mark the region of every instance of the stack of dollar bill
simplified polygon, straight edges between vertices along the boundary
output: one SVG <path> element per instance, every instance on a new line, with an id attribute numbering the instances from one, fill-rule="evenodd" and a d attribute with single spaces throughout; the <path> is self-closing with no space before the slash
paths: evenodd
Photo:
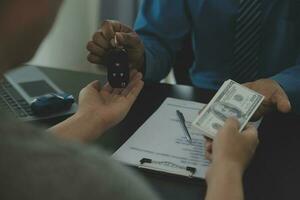
<path id="1" fill-rule="evenodd" d="M 210 138 L 214 138 L 218 132 L 219 129 L 222 128 L 225 122 L 228 118 L 233 117 L 237 119 L 240 123 L 240 132 L 244 129 L 248 122 L 264 100 L 264 96 L 258 93 L 231 80 L 227 80 L 222 86 L 214 97 L 211 101 L 196 119 L 193 123 L 193 127 L 201 131 L 202 134 Z"/>

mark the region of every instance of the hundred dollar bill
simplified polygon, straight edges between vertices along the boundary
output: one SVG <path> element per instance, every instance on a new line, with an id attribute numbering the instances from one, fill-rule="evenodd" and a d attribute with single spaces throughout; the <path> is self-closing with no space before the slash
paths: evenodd
<path id="1" fill-rule="evenodd" d="M 235 117 L 239 121 L 241 126 L 239 131 L 242 131 L 255 112 L 259 107 L 264 100 L 264 96 L 237 83 L 231 80 L 227 80 L 222 86 L 214 97 L 211 101 L 196 119 L 193 123 L 193 125 L 196 129 L 200 130 L 202 134 L 210 138 L 214 138 L 220 128 L 222 128 L 226 120 L 230 117 Z"/>

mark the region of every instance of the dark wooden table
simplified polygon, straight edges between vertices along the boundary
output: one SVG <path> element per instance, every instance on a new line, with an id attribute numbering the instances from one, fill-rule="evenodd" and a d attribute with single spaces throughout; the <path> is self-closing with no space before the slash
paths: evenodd
<path id="1" fill-rule="evenodd" d="M 265 117 L 259 129 L 260 144 L 256 154 L 246 173 L 244 180 L 245 184 L 246 199 L 257 200 L 280 200 L 287 199 L 289 200 L 300 199 L 300 117 L 293 114 L 284 115 L 277 113 L 271 113 Z M 202 102 L 207 103 L 215 92 L 184 86 L 175 86 L 164 84 L 150 83 L 146 83 L 145 87 L 132 109 L 126 118 L 121 124 L 109 131 L 94 144 L 101 146 L 111 153 L 115 151 L 136 131 L 161 104 L 167 97 L 171 97 Z M 180 177 L 158 174 L 133 168 L 137 173 L 141 174 L 160 195 L 163 199 L 170 200 L 196 200 L 204 199 L 206 188 L 204 180 L 197 180 L 187 179 Z M 41 68 L 56 84 L 66 91 L 71 93 L 77 96 L 81 88 L 94 80 L 100 80 L 101 84 L 105 82 L 106 78 L 99 75 L 46 68 Z M 63 119 L 56 119 L 48 122 L 48 125 L 54 124 Z"/>

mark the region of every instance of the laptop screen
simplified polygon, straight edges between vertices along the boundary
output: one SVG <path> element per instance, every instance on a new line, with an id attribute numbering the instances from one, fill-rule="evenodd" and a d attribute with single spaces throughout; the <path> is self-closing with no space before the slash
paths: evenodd
<path id="1" fill-rule="evenodd" d="M 22 89 L 28 94 L 28 96 L 32 97 L 36 97 L 51 93 L 55 93 L 55 91 L 47 82 L 40 80 L 38 81 L 27 82 L 19 83 L 19 84 Z"/>

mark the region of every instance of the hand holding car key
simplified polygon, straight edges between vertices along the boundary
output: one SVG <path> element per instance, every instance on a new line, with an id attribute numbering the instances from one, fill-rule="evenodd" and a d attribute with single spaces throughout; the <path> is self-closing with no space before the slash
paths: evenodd
<path id="1" fill-rule="evenodd" d="M 121 48 L 126 51 L 127 56 L 124 56 L 126 61 L 128 56 L 128 61 L 130 70 L 135 69 L 140 72 L 144 72 L 145 58 L 145 48 L 143 42 L 140 37 L 132 28 L 114 20 L 105 20 L 102 24 L 99 30 L 93 35 L 92 40 L 88 42 L 87 47 L 89 54 L 87 57 L 89 62 L 98 65 L 104 65 L 108 70 L 109 81 L 112 85 L 112 87 L 118 88 L 125 84 L 126 84 L 126 78 L 118 78 L 124 81 L 121 82 L 117 77 L 119 71 L 114 67 L 113 63 L 127 63 L 125 62 L 115 62 L 114 56 L 118 58 L 123 57 L 124 51 L 120 51 Z M 127 68 L 122 65 L 121 67 L 122 69 Z M 119 75 L 126 75 L 126 73 Z M 118 52 L 113 50 L 119 50 Z M 120 54 L 123 56 L 118 56 Z"/>
<path id="2" fill-rule="evenodd" d="M 106 64 L 108 72 L 108 81 L 110 84 L 112 88 L 126 88 L 129 82 L 129 59 L 128 55 L 127 50 L 122 47 L 118 45 L 118 40 L 117 42 L 116 34 L 114 38 L 115 47 L 108 52 L 106 56 Z"/>

